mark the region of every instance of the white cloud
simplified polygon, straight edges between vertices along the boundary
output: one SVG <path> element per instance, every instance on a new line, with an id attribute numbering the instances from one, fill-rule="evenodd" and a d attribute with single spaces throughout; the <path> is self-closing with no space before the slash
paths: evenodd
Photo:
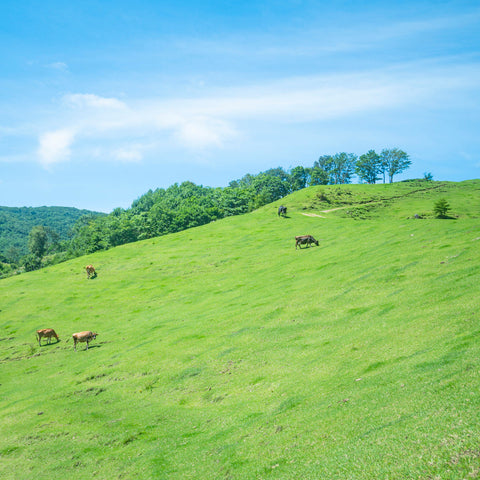
<path id="1" fill-rule="evenodd" d="M 236 135 L 235 129 L 228 124 L 227 122 L 202 116 L 203 117 L 188 117 L 179 123 L 175 134 L 178 141 L 189 148 L 198 149 L 203 149 L 213 147 L 219 148 L 223 146 L 225 142 Z"/>
<path id="2" fill-rule="evenodd" d="M 142 161 L 143 155 L 139 148 L 131 148 L 120 148 L 114 151 L 113 154 L 114 159 L 127 163 L 136 163 Z"/>
<path id="3" fill-rule="evenodd" d="M 113 109 L 122 109 L 126 108 L 125 103 L 115 98 L 107 98 L 103 97 L 93 94 L 70 94 L 64 96 L 63 100 L 66 105 L 70 107 L 79 108 Z"/>
<path id="4" fill-rule="evenodd" d="M 75 132 L 70 129 L 62 129 L 43 133 L 39 138 L 39 146 L 37 151 L 41 164 L 48 169 L 53 164 L 67 160 L 70 156 L 71 152 L 71 146 L 75 137 Z"/>
<path id="5" fill-rule="evenodd" d="M 65 72 L 69 71 L 68 70 L 68 66 L 66 63 L 62 62 L 54 62 L 52 63 L 47 66 L 53 69 Z"/>
<path id="6" fill-rule="evenodd" d="M 480 83 L 480 65 L 473 63 L 461 63 L 456 59 L 447 58 L 442 61 L 412 63 L 376 70 L 338 75 L 320 75 L 289 78 L 252 86 L 245 86 L 218 91 L 204 97 L 185 99 L 180 98 L 167 100 L 155 98 L 124 101 L 91 94 L 73 94 L 63 97 L 65 109 L 59 115 L 66 128 L 58 129 L 53 128 L 40 136 L 39 159 L 43 165 L 49 166 L 69 158 L 73 142 L 92 158 L 128 162 L 138 162 L 144 158 L 146 149 L 153 151 L 170 142 L 187 149 L 204 150 L 222 148 L 249 135 L 260 121 L 263 125 L 288 124 L 311 122 L 327 122 L 333 119 L 352 118 L 356 115 L 372 116 L 382 112 L 423 108 L 427 110 L 449 106 L 467 98 L 472 88 L 477 90 Z M 93 153 L 100 148 L 104 153 L 98 156 Z"/>

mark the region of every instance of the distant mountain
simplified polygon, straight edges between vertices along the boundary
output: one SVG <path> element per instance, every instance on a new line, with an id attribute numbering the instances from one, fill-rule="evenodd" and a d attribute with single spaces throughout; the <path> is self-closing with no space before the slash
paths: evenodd
<path id="1" fill-rule="evenodd" d="M 68 207 L 6 207 L 0 206 L 0 255 L 7 256 L 7 258 L 14 248 L 17 254 L 21 256 L 28 253 L 28 237 L 31 230 L 34 226 L 42 225 L 49 228 L 58 234 L 61 240 L 68 239 L 68 233 L 79 218 L 85 215 L 101 216 L 103 213 L 95 212 Z"/>

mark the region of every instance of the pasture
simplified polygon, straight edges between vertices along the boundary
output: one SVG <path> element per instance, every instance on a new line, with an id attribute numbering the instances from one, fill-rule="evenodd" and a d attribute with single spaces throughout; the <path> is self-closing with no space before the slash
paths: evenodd
<path id="1" fill-rule="evenodd" d="M 253 212 L 175 234 L 127 245 L 0 281 L 0 478 L 5 479 L 123 478 L 128 479 L 431 479 L 452 480 L 480 478 L 480 326 L 478 308 L 480 245 L 480 180 L 457 183 L 417 182 L 388 185 L 353 185 L 308 188 Z M 437 198 L 448 199 L 455 219 L 439 220 L 430 215 Z M 70 334 L 86 330 L 99 332 L 87 351 L 82 343 L 75 353 Z M 53 327 L 61 342 L 37 345 L 35 331 Z M 320 246 L 295 250 L 295 235 L 314 234 Z M 97 277 L 87 281 L 86 264 L 95 265 Z M 280 204 L 288 206 L 288 215 L 279 218 L 277 210 Z"/>

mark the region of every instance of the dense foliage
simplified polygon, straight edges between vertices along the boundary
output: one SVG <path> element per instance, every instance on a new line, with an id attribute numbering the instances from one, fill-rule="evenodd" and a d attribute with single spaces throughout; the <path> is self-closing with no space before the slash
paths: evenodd
<path id="1" fill-rule="evenodd" d="M 49 244 L 53 245 L 57 243 L 69 239 L 68 235 L 71 229 L 79 219 L 87 213 L 93 216 L 99 216 L 100 214 L 68 207 L 24 207 L 18 208 L 1 206 L 0 209 L 0 256 L 4 261 L 8 261 L 12 263 L 18 262 L 21 257 L 29 253 L 28 242 L 30 233 L 33 228 L 40 225 L 44 227 L 50 236 Z"/>
<path id="2" fill-rule="evenodd" d="M 226 217 L 246 213 L 282 198 L 289 194 L 309 186 L 320 185 L 346 184 L 351 182 L 354 175 L 358 176 L 360 183 L 375 183 L 382 174 L 384 183 L 387 174 L 391 183 L 394 176 L 407 168 L 411 163 L 406 153 L 398 149 L 384 150 L 378 155 L 373 149 L 358 158 L 355 154 L 342 152 L 334 155 L 323 155 L 310 167 L 297 166 L 287 171 L 281 167 L 273 168 L 255 175 L 247 174 L 237 180 L 231 181 L 228 187 L 205 187 L 188 181 L 168 187 L 149 191 L 134 201 L 129 209 L 118 208 L 108 215 L 100 215 L 90 212 L 81 212 L 74 209 L 16 209 L 25 213 L 18 217 L 24 221 L 22 249 L 18 252 L 24 255 L 20 262 L 26 270 L 33 270 L 45 265 L 116 246 L 180 231 L 205 224 Z M 4 262 L 15 263 L 18 259 L 11 250 L 9 254 L 4 251 Z M 73 221 L 52 219 L 59 211 Z M 10 247 L 15 247 L 15 236 L 12 232 Z M 26 256 L 27 235 L 30 255 Z M 26 223 L 27 213 L 34 219 Z M 12 224 L 9 230 L 5 230 L 7 237 L 12 230 Z M 4 266 L 3 273 L 7 275 L 8 269 Z M 71 215 L 78 212 L 74 220 Z M 0 218 L 0 233 L 2 230 L 2 223 Z"/>
<path id="3" fill-rule="evenodd" d="M 361 182 L 374 183 L 379 179 L 379 175 L 383 174 L 384 182 L 386 173 L 392 183 L 394 175 L 400 173 L 411 164 L 406 153 L 398 149 L 384 150 L 379 155 L 372 150 L 358 159 L 356 155 L 343 152 L 333 155 L 322 155 L 310 169 L 299 165 L 287 171 L 280 167 L 267 170 L 256 175 L 247 174 L 240 179 L 232 181 L 227 188 L 216 188 L 200 186 L 188 181 L 168 187 L 151 190 L 133 202 L 130 209 L 116 209 L 109 216 L 100 218 L 85 217 L 75 226 L 72 239 L 68 247 L 69 255 L 76 256 L 139 240 L 176 232 L 189 228 L 202 225 L 225 217 L 249 212 L 308 186 L 350 183 L 354 174 L 358 176 Z"/>

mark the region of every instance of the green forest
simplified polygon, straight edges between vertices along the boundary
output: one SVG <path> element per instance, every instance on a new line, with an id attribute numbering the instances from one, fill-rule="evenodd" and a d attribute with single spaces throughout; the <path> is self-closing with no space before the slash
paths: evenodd
<path id="1" fill-rule="evenodd" d="M 358 157 L 354 154 L 342 152 L 334 155 L 323 155 L 310 167 L 297 166 L 287 170 L 281 167 L 273 168 L 257 174 L 247 174 L 237 180 L 231 181 L 227 187 L 207 187 L 188 181 L 149 191 L 135 200 L 129 209 L 117 208 L 107 215 L 67 208 L 53 207 L 14 209 L 3 208 L 0 212 L 0 275 L 6 276 L 23 271 L 29 271 L 87 254 L 140 240 L 177 232 L 231 216 L 247 213 L 309 186 L 344 184 L 351 183 L 356 174 L 359 183 L 373 184 L 379 181 L 392 183 L 395 176 L 410 167 L 411 161 L 405 151 L 395 148 L 382 150 L 379 154 L 372 150 Z M 425 179 L 430 180 L 432 175 L 426 174 Z"/>
<path id="2" fill-rule="evenodd" d="M 54 249 L 59 242 L 67 240 L 70 232 L 73 227 L 80 218 L 88 215 L 94 218 L 103 215 L 103 214 L 86 210 L 82 210 L 71 207 L 10 207 L 0 206 L 0 260 L 4 262 L 9 261 L 13 263 L 17 262 L 25 255 L 29 252 L 28 245 L 28 237 L 33 227 L 40 225 L 44 226 L 49 236 L 49 242 Z"/>

